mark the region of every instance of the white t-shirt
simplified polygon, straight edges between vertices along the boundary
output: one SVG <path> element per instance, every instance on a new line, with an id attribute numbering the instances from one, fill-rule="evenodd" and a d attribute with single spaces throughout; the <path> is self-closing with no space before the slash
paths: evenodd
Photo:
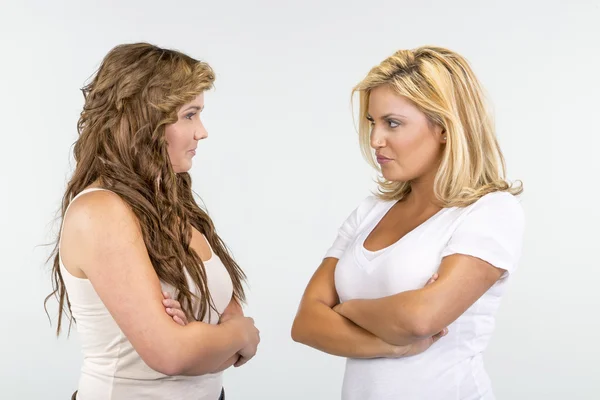
<path id="1" fill-rule="evenodd" d="M 524 214 L 518 199 L 507 192 L 496 192 L 484 196 L 469 206 L 462 208 L 455 207 L 443 209 L 392 245 L 377 252 L 366 251 L 362 243 L 395 202 L 370 197 L 364 200 L 342 225 L 337 238 L 325 256 L 339 259 L 335 273 L 335 285 L 341 302 L 353 299 L 373 299 L 421 288 L 438 269 L 443 257 L 453 254 L 464 254 L 476 257 L 506 271 L 498 282 L 492 287 L 449 327 L 449 333 L 421 354 L 405 358 L 347 359 L 342 392 L 342 400 L 457 400 L 494 399 L 490 381 L 485 371 L 482 356 L 494 329 L 495 315 L 506 287 L 507 279 L 517 266 L 521 251 L 524 228 Z"/>

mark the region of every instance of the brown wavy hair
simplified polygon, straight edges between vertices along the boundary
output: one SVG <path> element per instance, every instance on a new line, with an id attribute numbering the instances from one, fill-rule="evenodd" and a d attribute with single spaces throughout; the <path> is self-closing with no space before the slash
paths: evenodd
<path id="1" fill-rule="evenodd" d="M 62 199 L 61 230 L 67 205 L 75 195 L 94 182 L 119 195 L 129 206 L 139 220 L 144 241 L 152 264 L 160 280 L 175 287 L 178 292 L 177 299 L 188 316 L 200 320 L 215 308 L 208 288 L 205 267 L 199 256 L 190 246 L 192 226 L 205 235 L 215 254 L 222 260 L 232 279 L 235 299 L 245 302 L 243 283 L 246 277 L 217 233 L 210 217 L 196 202 L 193 195 L 191 178 L 188 173 L 175 173 L 168 157 L 165 127 L 178 121 L 177 110 L 213 86 L 215 74 L 209 65 L 175 50 L 163 49 L 147 43 L 118 45 L 107 54 L 90 83 L 82 89 L 85 103 L 77 125 L 79 136 L 74 146 L 75 170 Z M 50 259 L 53 259 L 52 277 L 53 291 L 44 302 L 45 308 L 50 297 L 56 297 L 59 303 L 57 335 L 60 334 L 63 313 L 68 312 L 70 324 L 73 319 L 59 264 L 59 235 Z M 189 289 L 184 271 L 184 265 L 200 293 L 200 305 L 198 315 L 194 315 L 192 307 L 193 294 Z"/>

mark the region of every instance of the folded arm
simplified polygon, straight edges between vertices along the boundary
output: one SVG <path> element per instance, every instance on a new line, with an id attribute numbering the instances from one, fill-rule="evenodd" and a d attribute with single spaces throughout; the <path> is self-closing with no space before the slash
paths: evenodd
<path id="1" fill-rule="evenodd" d="M 221 316 L 219 323 L 224 323 L 229 320 L 233 317 L 238 316 L 245 316 L 242 308 L 235 296 L 232 296 L 229 304 L 224 311 Z M 213 372 L 220 372 L 225 370 L 233 366 L 239 366 L 238 364 L 242 357 L 237 353 L 228 359 Z"/>
<path id="2" fill-rule="evenodd" d="M 439 269 L 437 281 L 421 289 L 408 291 L 378 299 L 366 300 L 358 299 L 345 302 L 334 308 L 338 313 L 368 331 L 388 342 L 398 346 L 410 344 L 437 333 L 453 322 L 480 298 L 502 275 L 505 271 L 477 258 L 459 254 L 455 254 L 444 258 Z"/>
<path id="3" fill-rule="evenodd" d="M 87 194 L 73 203 L 65 220 L 61 253 L 66 265 L 75 266 L 84 272 L 112 316 L 139 355 L 150 368 L 168 375 L 203 375 L 217 370 L 246 345 L 249 339 L 239 327 L 239 323 L 232 320 L 220 325 L 213 325 L 195 321 L 183 326 L 176 323 L 164 310 L 160 283 L 149 258 L 137 219 L 131 210 L 116 194 L 104 190 Z"/>
<path id="4" fill-rule="evenodd" d="M 326 258 L 311 279 L 302 298 L 291 332 L 293 340 L 333 355 L 354 358 L 397 357 L 402 355 L 408 350 L 391 345 L 383 340 L 335 312 L 332 308 L 340 302 L 335 288 L 334 274 L 338 259 L 334 258 Z"/>

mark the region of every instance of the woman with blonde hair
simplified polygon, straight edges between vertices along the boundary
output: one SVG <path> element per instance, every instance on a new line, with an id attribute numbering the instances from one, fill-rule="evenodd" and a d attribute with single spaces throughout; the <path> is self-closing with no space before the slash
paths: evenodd
<path id="1" fill-rule="evenodd" d="M 307 286 L 292 328 L 293 339 L 330 354 L 347 357 L 342 393 L 343 400 L 425 399 L 430 400 L 465 399 L 494 399 L 490 381 L 484 368 L 482 355 L 494 329 L 494 317 L 510 276 L 516 268 L 520 257 L 524 227 L 523 211 L 517 196 L 523 188 L 508 183 L 504 177 L 504 160 L 496 138 L 491 114 L 485 103 L 482 88 L 466 60 L 450 50 L 436 47 L 422 47 L 414 50 L 401 50 L 374 67 L 352 92 L 360 96 L 359 137 L 364 156 L 381 172 L 377 195 L 366 198 L 341 226 L 337 238 Z"/>
<path id="2" fill-rule="evenodd" d="M 78 125 L 79 136 L 74 148 L 76 168 L 63 197 L 61 231 L 54 253 L 53 276 L 54 294 L 59 300 L 59 319 L 57 334 L 61 331 L 63 308 L 73 316 L 82 345 L 84 358 L 77 393 L 72 396 L 80 400 L 157 399 L 216 400 L 223 397 L 222 371 L 233 365 L 240 366 L 255 355 L 260 336 L 251 318 L 244 317 L 239 304 L 244 301 L 243 283 L 245 276 L 224 245 L 207 213 L 198 206 L 193 196 L 190 170 L 198 142 L 208 136 L 199 116 L 204 107 L 204 92 L 212 87 L 215 77 L 209 65 L 179 52 L 144 43 L 118 45 L 107 54 L 90 84 L 83 89 L 85 103 Z"/>

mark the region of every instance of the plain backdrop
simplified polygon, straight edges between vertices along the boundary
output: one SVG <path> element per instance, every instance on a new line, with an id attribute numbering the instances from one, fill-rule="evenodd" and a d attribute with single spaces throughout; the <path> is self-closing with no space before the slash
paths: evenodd
<path id="1" fill-rule="evenodd" d="M 1 214 L 0 395 L 2 399 L 67 399 L 76 388 L 81 357 L 77 332 L 56 339 L 56 303 L 51 303 L 52 327 L 43 311 L 43 299 L 50 292 L 49 265 L 44 262 L 52 248 L 41 246 L 56 239 L 56 211 L 73 168 L 72 149 L 83 98 L 80 90 L 110 49 L 120 43 L 144 41 L 180 50 L 210 63 L 217 75 L 216 90 L 207 94 L 204 118 L 210 137 L 201 143 L 191 172 L 195 185 L 218 229 L 249 277 L 249 304 L 246 310 L 263 332 L 258 356 L 244 367 L 224 373 L 228 399 L 339 399 L 344 361 L 292 342 L 288 334 L 303 290 L 344 219 L 373 188 L 374 173 L 361 158 L 350 105 L 350 90 L 370 69 L 398 49 L 430 44 L 448 47 L 467 57 L 488 92 L 496 111 L 498 136 L 506 157 L 509 179 L 523 179 L 527 228 L 522 259 L 497 318 L 497 329 L 484 359 L 498 399 L 599 399 L 600 264 L 595 247 L 600 239 L 599 140 L 600 1 L 354 1 L 131 1 L 2 1 L 0 11 Z"/>

